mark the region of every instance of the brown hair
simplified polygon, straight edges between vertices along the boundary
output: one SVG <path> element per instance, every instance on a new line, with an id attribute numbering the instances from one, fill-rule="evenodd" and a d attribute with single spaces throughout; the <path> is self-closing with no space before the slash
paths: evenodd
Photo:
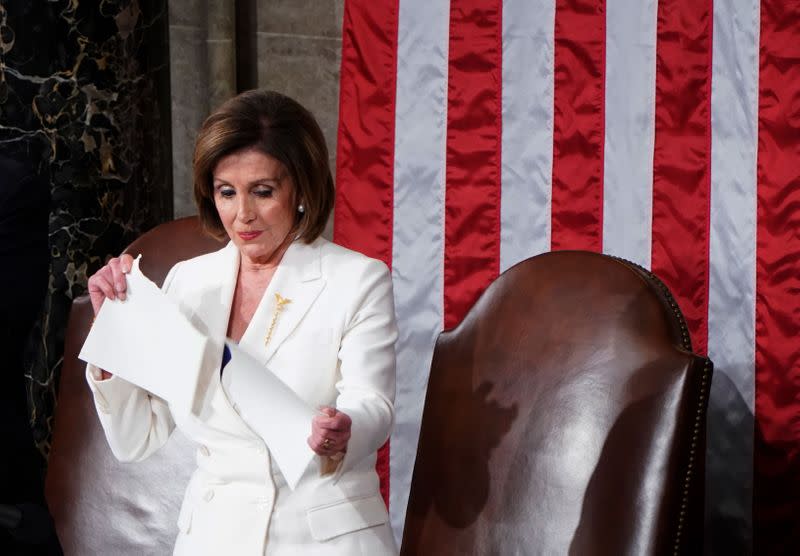
<path id="1" fill-rule="evenodd" d="M 296 227 L 299 239 L 310 244 L 323 232 L 334 203 L 334 185 L 328 161 L 328 151 L 322 131 L 311 113 L 293 99 L 273 91 L 251 89 L 227 101 L 205 120 L 196 139 L 193 164 L 194 194 L 203 228 L 212 236 L 223 239 L 226 235 L 215 206 L 212 173 L 219 161 L 225 156 L 244 149 L 254 149 L 270 156 L 282 163 L 289 173 L 295 186 L 295 198 L 304 205 L 305 211 L 296 213 Z"/>

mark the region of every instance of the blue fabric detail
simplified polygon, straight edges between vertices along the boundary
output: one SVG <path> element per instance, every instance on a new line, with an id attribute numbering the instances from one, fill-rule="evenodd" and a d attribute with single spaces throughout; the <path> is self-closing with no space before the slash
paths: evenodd
<path id="1" fill-rule="evenodd" d="M 220 369 L 220 375 L 223 371 L 228 362 L 231 360 L 232 356 L 231 352 L 226 343 L 223 350 L 222 361 Z"/>

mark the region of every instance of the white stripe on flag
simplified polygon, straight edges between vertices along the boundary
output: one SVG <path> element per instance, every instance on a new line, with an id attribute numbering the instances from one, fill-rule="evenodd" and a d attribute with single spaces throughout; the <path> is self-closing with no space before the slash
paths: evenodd
<path id="1" fill-rule="evenodd" d="M 402 0 L 399 9 L 394 182 L 393 279 L 399 335 L 397 346 L 397 373 L 396 418 L 390 453 L 390 501 L 391 523 L 399 544 L 404 522 L 412 472 L 416 454 L 420 423 L 434 342 L 443 325 L 443 284 L 445 160 L 447 113 L 447 86 L 450 2 L 432 2 L 428 0 Z"/>
<path id="2" fill-rule="evenodd" d="M 759 0 L 715 0 L 714 5 L 712 91 L 712 134 L 708 352 L 715 365 L 711 391 L 708 424 L 707 496 L 710 530 L 733 538 L 711 537 L 714 553 L 724 553 L 723 542 L 727 546 L 750 546 L 752 539 L 751 523 L 755 349 L 756 228 L 757 190 L 756 168 L 758 123 L 759 19 Z"/>
<path id="3" fill-rule="evenodd" d="M 502 159 L 502 173 L 500 272 L 504 271 L 524 259 L 550 250 L 553 136 L 554 38 L 555 4 L 552 0 L 506 0 L 503 6 Z"/>
<path id="4" fill-rule="evenodd" d="M 606 34 L 605 129 L 604 162 L 603 252 L 625 258 L 648 268 L 651 262 L 653 162 L 655 123 L 655 87 L 657 20 L 657 0 L 622 0 L 607 3 Z"/>

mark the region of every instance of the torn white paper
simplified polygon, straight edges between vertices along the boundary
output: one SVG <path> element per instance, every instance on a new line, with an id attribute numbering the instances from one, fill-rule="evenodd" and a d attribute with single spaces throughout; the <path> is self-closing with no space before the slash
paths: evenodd
<path id="1" fill-rule="evenodd" d="M 237 412 L 253 431 L 264 440 L 290 488 L 294 489 L 314 455 L 306 440 L 311 435 L 311 422 L 316 413 L 279 378 L 243 350 L 228 342 L 232 358 L 225 366 L 222 381 L 224 390 Z"/>
<path id="2" fill-rule="evenodd" d="M 138 256 L 127 276 L 126 301 L 106 300 L 100 310 L 80 353 L 79 358 L 137 385 L 168 402 L 172 412 L 182 415 L 191 413 L 198 397 L 198 387 L 206 382 L 202 375 L 211 371 L 215 360 L 218 369 L 221 354 L 214 354 L 208 339 L 193 327 L 161 290 L 140 271 Z"/>
<path id="3" fill-rule="evenodd" d="M 199 416 L 209 381 L 218 380 L 223 348 L 198 331 L 156 285 L 143 275 L 139 267 L 140 256 L 134 262 L 127 279 L 126 301 L 107 300 L 100 310 L 78 357 L 130 382 L 165 400 L 174 414 Z M 314 455 L 307 443 L 311 428 L 311 420 L 316 413 L 289 387 L 261 364 L 229 341 L 232 357 L 225 367 L 224 389 L 243 419 L 265 442 L 290 487 L 294 489 Z"/>

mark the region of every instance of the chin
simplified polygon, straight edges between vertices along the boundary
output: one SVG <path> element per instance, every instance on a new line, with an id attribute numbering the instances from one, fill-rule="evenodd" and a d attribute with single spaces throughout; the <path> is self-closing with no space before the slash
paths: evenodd
<path id="1" fill-rule="evenodd" d="M 274 253 L 275 249 L 271 249 L 261 245 L 244 243 L 236 244 L 241 254 L 252 260 L 260 260 L 267 259 Z"/>

